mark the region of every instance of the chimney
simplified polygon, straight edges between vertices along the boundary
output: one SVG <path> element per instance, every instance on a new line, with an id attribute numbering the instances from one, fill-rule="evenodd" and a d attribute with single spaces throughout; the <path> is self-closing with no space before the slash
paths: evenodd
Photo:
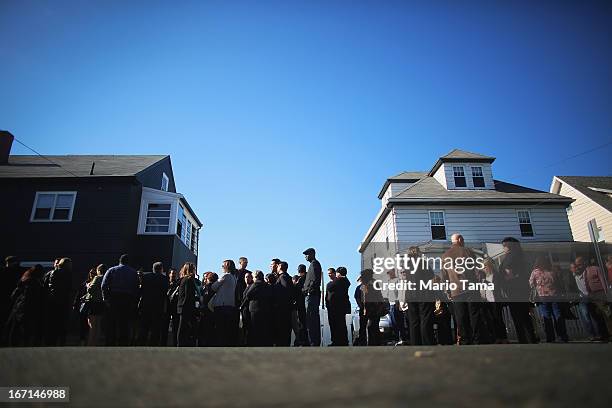
<path id="1" fill-rule="evenodd" d="M 8 164 L 8 160 L 10 153 L 14 137 L 9 131 L 0 130 L 0 165 L 4 164 Z"/>

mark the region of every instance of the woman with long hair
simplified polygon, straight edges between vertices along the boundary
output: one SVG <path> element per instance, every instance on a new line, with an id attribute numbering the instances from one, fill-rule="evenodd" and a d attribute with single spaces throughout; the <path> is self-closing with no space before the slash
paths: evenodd
<path id="1" fill-rule="evenodd" d="M 184 264 L 180 271 L 180 280 L 177 307 L 177 312 L 179 316 L 179 324 L 177 336 L 177 345 L 180 347 L 191 346 L 195 345 L 196 304 L 196 291 L 195 280 L 196 268 L 194 264 L 189 262 Z"/>
<path id="2" fill-rule="evenodd" d="M 530 286 L 536 289 L 538 299 L 538 310 L 540 315 L 543 319 L 547 342 L 551 343 L 555 341 L 555 331 L 562 342 L 568 342 L 568 337 L 564 317 L 562 313 L 561 306 L 558 300 L 560 295 L 558 287 L 557 277 L 553 270 L 552 264 L 547 256 L 537 256 L 529 281 Z"/>
<path id="3" fill-rule="evenodd" d="M 9 347 L 22 346 L 39 346 L 42 336 L 43 292 L 42 280 L 44 273 L 42 266 L 37 264 L 24 272 L 11 296 L 10 300 L 12 304 L 12 308 L 5 326 L 5 334 L 6 343 Z"/>
<path id="4" fill-rule="evenodd" d="M 97 346 L 102 344 L 101 340 L 102 328 L 102 322 L 104 311 L 104 304 L 102 294 L 101 283 L 107 268 L 104 264 L 100 264 L 95 269 L 96 274 L 91 281 L 87 283 L 87 290 L 86 299 L 89 304 L 88 308 L 89 312 L 87 319 L 89 328 L 89 332 L 87 346 Z"/>

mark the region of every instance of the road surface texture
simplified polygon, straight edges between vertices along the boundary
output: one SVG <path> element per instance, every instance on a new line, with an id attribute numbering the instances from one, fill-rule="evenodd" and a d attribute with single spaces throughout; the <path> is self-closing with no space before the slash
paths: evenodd
<path id="1" fill-rule="evenodd" d="M 514 345 L 423 347 L 279 348 L 40 348 L 0 349 L 0 386 L 70 386 L 70 404 L 53 404 L 58 406 L 133 407 L 193 407 L 204 406 L 283 407 L 316 406 L 321 408 L 340 406 L 394 407 L 419 406 L 484 406 L 569 407 L 612 406 L 612 344 L 543 344 L 539 345 Z M 31 405 L 19 403 L 19 407 Z"/>

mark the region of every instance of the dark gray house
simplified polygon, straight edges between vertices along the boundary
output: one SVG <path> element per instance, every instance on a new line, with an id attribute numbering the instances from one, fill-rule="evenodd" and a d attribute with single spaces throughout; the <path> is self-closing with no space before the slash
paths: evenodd
<path id="1" fill-rule="evenodd" d="M 56 257 L 70 257 L 73 261 L 75 280 L 83 278 L 90 268 L 100 263 L 115 265 L 121 253 L 129 253 L 134 266 L 150 270 L 153 262 L 162 261 L 165 267 L 179 267 L 185 262 L 197 262 L 199 232 L 202 224 L 183 195 L 176 191 L 170 156 L 164 155 L 96 155 L 32 156 L 10 155 L 13 136 L 8 132 L 0 130 L 0 189 L 2 197 L 0 220 L 3 230 L 0 239 L 0 256 L 17 255 L 25 267 L 39 262 L 48 267 Z"/>

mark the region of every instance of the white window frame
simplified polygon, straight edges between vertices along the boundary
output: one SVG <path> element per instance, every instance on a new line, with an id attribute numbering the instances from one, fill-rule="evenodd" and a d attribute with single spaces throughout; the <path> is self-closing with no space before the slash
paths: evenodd
<path id="1" fill-rule="evenodd" d="M 172 211 L 173 207 L 171 202 L 155 201 L 147 201 L 144 210 L 145 211 L 144 218 L 143 233 L 149 235 L 168 235 L 171 227 L 172 217 Z M 168 221 L 169 222 L 167 231 L 146 231 L 148 216 L 149 206 L 150 204 L 161 205 L 168 205 L 171 207 L 166 211 L 170 211 L 169 212 L 169 216 Z M 161 211 L 165 211 L 167 210 L 163 210 Z"/>
<path id="2" fill-rule="evenodd" d="M 72 221 L 76 201 L 77 191 L 37 191 L 34 200 L 31 213 L 30 222 L 44 222 L 56 222 L 54 223 L 60 222 L 64 223 Z M 49 195 L 51 194 L 55 195 L 53 207 L 52 207 L 49 215 L 49 219 L 36 219 L 34 218 L 38 200 L 39 195 Z M 57 220 L 53 218 L 57 203 L 57 199 L 59 195 L 72 195 L 73 197 L 71 206 L 68 215 L 68 219 L 62 220 Z"/>
<path id="3" fill-rule="evenodd" d="M 517 209 L 516 212 L 517 220 L 519 228 L 519 233 L 522 239 L 534 239 L 536 236 L 536 232 L 534 227 L 533 218 L 532 218 L 530 210 L 526 209 Z M 522 231 L 521 233 L 520 225 L 525 223 L 521 223 L 521 218 L 519 213 L 521 213 L 522 212 L 526 212 L 529 218 L 529 224 L 531 225 L 532 235 L 533 236 L 523 236 Z"/>
<path id="4" fill-rule="evenodd" d="M 164 171 L 162 174 L 161 190 L 164 191 L 168 192 L 169 186 L 169 178 Z M 165 183 L 165 187 L 164 189 L 164 185 Z"/>
<path id="5" fill-rule="evenodd" d="M 484 176 L 483 166 L 470 166 L 470 168 L 472 179 L 472 184 L 475 189 L 479 189 L 486 188 L 486 180 Z M 483 182 L 483 186 L 476 186 L 474 182 L 474 181 L 475 176 L 476 177 L 482 178 Z M 480 173 L 479 175 L 474 174 L 474 169 L 479 169 Z"/>
<path id="6" fill-rule="evenodd" d="M 465 169 L 463 165 L 452 165 L 453 181 L 454 187 L 459 189 L 468 188 L 467 177 L 465 171 Z M 463 177 L 465 181 L 465 186 L 457 186 L 456 179 L 458 177 Z M 460 169 L 463 175 L 456 175 L 455 170 L 456 169 Z"/>
<path id="7" fill-rule="evenodd" d="M 448 241 L 448 232 L 446 228 L 446 224 L 445 211 L 443 210 L 429 210 L 428 212 L 428 216 L 429 232 L 432 241 L 443 242 Z M 445 229 L 445 239 L 434 239 L 433 236 L 432 226 L 431 219 L 431 213 L 441 213 L 442 215 L 442 219 L 443 225 Z M 437 225 L 435 226 L 439 226 L 441 225 Z"/>

